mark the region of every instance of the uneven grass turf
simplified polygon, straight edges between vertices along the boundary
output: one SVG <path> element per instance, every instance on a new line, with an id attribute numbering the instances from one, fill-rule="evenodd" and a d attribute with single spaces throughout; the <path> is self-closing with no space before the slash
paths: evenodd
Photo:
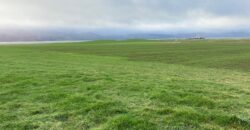
<path id="1" fill-rule="evenodd" d="M 126 41 L 99 41 L 83 43 L 73 43 L 30 45 L 4 45 L 0 46 L 0 129 L 122 129 L 199 129 L 250 129 L 250 40 L 207 40 L 195 41 L 191 40 L 167 41 L 128 40 Z"/>

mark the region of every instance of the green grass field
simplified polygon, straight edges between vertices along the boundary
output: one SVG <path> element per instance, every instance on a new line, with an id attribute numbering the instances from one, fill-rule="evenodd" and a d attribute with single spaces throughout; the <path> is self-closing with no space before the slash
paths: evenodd
<path id="1" fill-rule="evenodd" d="M 250 129 L 250 40 L 191 40 L 169 41 L 137 40 L 129 40 L 125 41 L 99 41 L 80 43 L 45 44 L 33 45 L 0 45 L 0 129 L 70 129 L 115 129 L 140 130 L 148 129 L 152 130 L 173 129 Z"/>

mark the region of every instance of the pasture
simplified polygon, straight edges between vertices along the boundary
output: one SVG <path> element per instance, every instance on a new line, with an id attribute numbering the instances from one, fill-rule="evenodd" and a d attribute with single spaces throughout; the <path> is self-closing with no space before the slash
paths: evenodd
<path id="1" fill-rule="evenodd" d="M 92 41 L 81 43 L 65 43 L 18 45 L 0 45 L 0 129 L 108 129 L 130 130 L 147 129 L 151 130 L 162 129 L 250 129 L 250 40 L 180 40 L 176 41 L 166 40 L 158 40 Z"/>

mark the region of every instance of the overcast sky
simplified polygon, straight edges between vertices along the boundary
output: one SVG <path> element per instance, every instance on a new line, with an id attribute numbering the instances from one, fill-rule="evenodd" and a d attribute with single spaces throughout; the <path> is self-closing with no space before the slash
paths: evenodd
<path id="1" fill-rule="evenodd" d="M 250 0 L 0 0 L 0 27 L 7 27 L 26 26 L 35 27 L 63 27 L 100 28 L 112 28 L 146 30 L 199 30 L 207 30 L 220 29 L 224 30 L 231 29 L 245 29 L 250 27 Z"/>

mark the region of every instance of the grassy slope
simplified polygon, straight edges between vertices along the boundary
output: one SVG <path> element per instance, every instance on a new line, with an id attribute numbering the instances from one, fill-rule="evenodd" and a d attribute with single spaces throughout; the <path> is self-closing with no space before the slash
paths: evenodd
<path id="1" fill-rule="evenodd" d="M 61 128 L 68 129 L 142 129 L 187 128 L 205 128 L 209 129 L 213 128 L 250 129 L 250 40 L 208 40 L 206 41 L 182 41 L 178 42 L 160 41 L 101 41 L 79 44 L 18 45 L 12 46 L 0 46 L 0 129 L 12 129 L 16 128 L 21 129 L 57 129 Z"/>

